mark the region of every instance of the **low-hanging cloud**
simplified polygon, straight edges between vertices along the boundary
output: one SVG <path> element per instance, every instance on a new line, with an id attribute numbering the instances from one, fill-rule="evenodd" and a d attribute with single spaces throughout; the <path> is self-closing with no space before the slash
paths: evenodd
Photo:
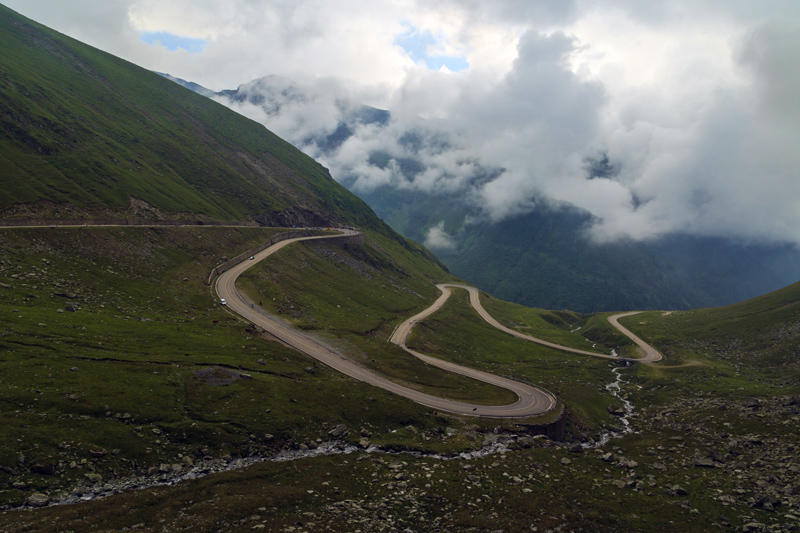
<path id="1" fill-rule="evenodd" d="M 251 0 L 156 2 L 152 0 L 79 0 L 75 2 L 6 0 L 7 5 L 70 34 L 157 71 L 166 72 L 220 90 L 271 74 L 283 75 L 241 86 L 240 100 L 218 99 L 278 133 L 329 167 L 333 176 L 359 192 L 381 187 L 445 194 L 468 204 L 485 220 L 499 220 L 539 208 L 543 204 L 576 206 L 594 215 L 590 234 L 597 240 L 650 239 L 676 232 L 762 241 L 800 243 L 800 70 L 800 4 L 791 0 L 750 1 L 684 0 L 645 2 L 630 0 L 461 1 L 380 3 L 357 0 L 255 2 Z M 448 53 L 461 53 L 469 68 L 460 72 L 432 71 L 395 42 L 410 27 L 433 35 Z M 139 41 L 143 30 L 208 40 L 202 53 L 171 52 Z M 364 112 L 361 103 L 389 110 L 390 114 Z"/>
<path id="2" fill-rule="evenodd" d="M 547 35 L 531 30 L 520 39 L 518 57 L 500 82 L 489 84 L 478 73 L 452 74 L 433 73 L 409 80 L 393 97 L 391 119 L 386 123 L 364 123 L 347 119 L 358 95 L 323 83 L 301 87 L 292 84 L 265 92 L 264 112 L 259 120 L 327 165 L 337 179 L 345 180 L 357 191 L 368 191 L 381 186 L 460 196 L 493 221 L 534 210 L 543 200 L 575 205 L 592 213 L 596 219 L 590 233 L 597 240 L 612 240 L 623 236 L 646 240 L 675 232 L 766 240 L 800 242 L 800 222 L 797 141 L 797 122 L 790 117 L 797 105 L 777 66 L 790 54 L 793 42 L 763 28 L 742 36 L 729 51 L 742 73 L 768 71 L 751 82 L 731 85 L 701 79 L 702 90 L 689 87 L 676 93 L 658 85 L 624 89 L 624 99 L 616 99 L 598 78 L 578 76 L 569 61 L 582 44 L 561 31 Z M 347 122 L 349 137 L 333 149 L 319 141 L 335 134 Z M 686 77 L 702 74 L 703 64 L 688 65 Z M 420 119 L 431 106 L 427 101 L 436 98 L 436 115 Z M 246 103 L 230 104 L 256 119 Z M 251 96 L 258 83 L 242 89 Z"/>

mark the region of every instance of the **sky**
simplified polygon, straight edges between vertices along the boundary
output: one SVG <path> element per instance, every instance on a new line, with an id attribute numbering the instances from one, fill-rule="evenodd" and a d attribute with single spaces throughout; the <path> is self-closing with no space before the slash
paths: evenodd
<path id="1" fill-rule="evenodd" d="M 237 108 L 292 141 L 335 129 L 342 110 L 335 105 L 344 99 L 392 111 L 392 125 L 379 131 L 366 126 L 323 162 L 337 179 L 354 175 L 361 190 L 383 185 L 428 191 L 450 191 L 470 199 L 489 220 L 500 220 L 534 209 L 543 202 L 580 207 L 596 216 L 589 235 L 600 242 L 619 238 L 652 239 L 672 233 L 720 236 L 748 242 L 800 243 L 800 4 L 795 0 L 391 0 L 383 1 L 343 0 L 3 0 L 8 7 L 47 26 L 154 71 L 166 72 L 214 90 L 231 89 L 272 74 L 293 82 L 308 97 L 277 112 Z M 428 144 L 413 149 L 426 168 L 411 179 L 399 177 L 397 168 L 376 169 L 365 164 L 369 153 L 379 148 L 399 156 L 412 149 L 398 141 L 410 127 L 423 132 Z M 477 179 L 478 169 L 501 169 L 489 179 Z M 447 240 L 441 225 L 436 235 Z"/>

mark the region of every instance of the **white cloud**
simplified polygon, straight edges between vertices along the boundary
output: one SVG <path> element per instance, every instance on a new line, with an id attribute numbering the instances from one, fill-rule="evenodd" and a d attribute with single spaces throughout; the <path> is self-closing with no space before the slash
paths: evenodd
<path id="1" fill-rule="evenodd" d="M 269 117 L 259 106 L 241 105 L 237 108 L 299 145 L 312 136 L 334 132 L 341 117 L 342 99 L 392 109 L 393 121 L 386 127 L 363 125 L 334 153 L 306 143 L 303 149 L 323 160 L 336 177 L 351 176 L 362 191 L 379 185 L 462 194 L 496 219 L 535 208 L 542 201 L 571 203 L 592 212 L 598 221 L 591 231 L 598 240 L 627 235 L 643 240 L 674 232 L 800 243 L 800 98 L 800 4 L 794 0 L 541 0 L 465 0 L 368 2 L 364 0 L 170 0 L 74 0 L 7 0 L 5 4 L 36 20 L 153 70 L 164 71 L 219 91 L 272 73 L 297 81 L 309 99 L 291 103 Z M 460 72 L 434 71 L 414 59 L 396 41 L 410 26 L 436 37 L 430 53 L 464 57 L 470 68 Z M 171 52 L 139 41 L 142 30 L 208 40 L 203 53 Z M 616 175 L 587 180 L 585 160 L 604 152 L 619 168 Z M 404 172 L 403 161 L 412 157 L 424 167 L 417 173 Z M 416 148 L 401 140 L 412 130 L 426 141 Z M 370 155 L 380 151 L 390 158 L 384 166 L 369 164 Z M 486 169 L 504 169 L 489 176 Z"/>
<path id="2" fill-rule="evenodd" d="M 449 250 L 454 248 L 455 244 L 453 238 L 444 231 L 444 222 L 442 221 L 428 229 L 424 244 L 429 248 L 436 250 Z"/>

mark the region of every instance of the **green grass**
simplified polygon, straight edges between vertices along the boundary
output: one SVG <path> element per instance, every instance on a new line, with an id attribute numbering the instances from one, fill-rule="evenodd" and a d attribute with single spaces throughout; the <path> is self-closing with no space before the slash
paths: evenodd
<path id="1" fill-rule="evenodd" d="M 605 354 L 610 354 L 612 350 L 621 355 L 632 346 L 632 342 L 609 324 L 606 317 L 612 313 L 588 314 L 565 311 L 556 311 L 532 308 L 504 301 L 482 292 L 481 298 L 482 304 L 487 311 L 501 323 L 518 331 L 544 340 L 568 347 Z"/>
<path id="2" fill-rule="evenodd" d="M 403 455 L 363 454 L 328 456 L 285 463 L 265 463 L 172 486 L 133 492 L 76 506 L 58 506 L 27 513 L 5 513 L 0 519 L 10 531 L 82 529 L 87 515 L 107 528 L 120 529 L 136 525 L 145 530 L 187 528 L 196 531 L 247 530 L 262 524 L 267 531 L 281 531 L 290 527 L 338 531 L 396 529 L 415 527 L 452 531 L 505 529 L 509 531 L 554 530 L 618 531 L 657 530 L 699 532 L 730 526 L 740 528 L 744 522 L 778 523 L 786 512 L 772 512 L 738 503 L 729 506 L 719 497 L 741 493 L 757 495 L 761 489 L 741 482 L 744 476 L 733 471 L 682 466 L 682 462 L 712 446 L 703 436 L 669 429 L 655 437 L 652 433 L 627 436 L 602 450 L 575 454 L 540 441 L 514 451 L 471 460 L 447 461 Z M 752 449 L 736 446 L 737 460 L 752 463 L 772 444 Z M 742 417 L 723 411 L 710 426 L 730 432 L 729 423 Z M 638 463 L 634 469 L 620 468 L 615 462 L 621 456 Z M 691 413 L 677 416 L 676 423 L 686 423 L 704 413 Z M 684 496 L 673 495 L 669 489 L 677 483 L 689 493 Z M 781 426 L 762 423 L 758 430 L 772 432 Z M 773 468 L 764 467 L 764 478 L 779 475 Z M 610 463 L 600 458 L 608 451 L 614 458 Z M 655 466 L 659 462 L 667 464 L 666 471 Z"/>
<path id="3" fill-rule="evenodd" d="M 686 394 L 741 398 L 800 393 L 800 361 L 797 357 L 798 322 L 800 318 L 800 285 L 796 285 L 732 306 L 676 312 L 649 312 L 623 319 L 622 323 L 663 352 L 666 361 L 652 367 L 637 368 L 638 380 L 646 387 L 636 395 L 646 397 L 648 402 L 664 403 Z"/>
<path id="4" fill-rule="evenodd" d="M 423 408 L 320 367 L 308 374 L 313 361 L 264 338 L 216 304 L 205 281 L 210 268 L 262 241 L 263 230 L 214 228 L 14 229 L 0 232 L 0 284 L 0 347 L 0 410 L 5 438 L 0 443 L 0 466 L 17 469 L 20 475 L 0 474 L 0 503 L 17 505 L 35 490 L 55 496 L 72 488 L 93 470 L 109 481 L 189 458 L 258 455 L 326 438 L 331 427 L 344 422 L 354 443 L 365 428 L 371 441 L 391 449 L 454 453 L 479 447 L 499 433 L 520 431 L 515 423 L 436 416 Z M 737 528 L 749 517 L 767 523 L 776 515 L 741 503 L 726 507 L 718 496 L 757 497 L 761 489 L 757 482 L 772 477 L 792 484 L 797 479 L 770 457 L 788 457 L 798 443 L 791 411 L 780 397 L 797 393 L 795 368 L 766 354 L 748 355 L 775 331 L 785 331 L 795 321 L 793 289 L 733 308 L 695 311 L 693 315 L 649 313 L 628 318 L 624 324 L 666 353 L 665 363 L 627 368 L 625 393 L 635 404 L 637 434 L 613 441 L 603 450 L 638 462 L 635 472 L 619 468 L 593 452 L 574 454 L 542 438 L 518 443 L 510 453 L 469 461 L 443 461 L 406 456 L 333 456 L 287 463 L 267 463 L 182 484 L 134 492 L 87 504 L 0 515 L 1 528 L 12 531 L 82 529 L 86 515 L 108 528 L 188 527 L 194 530 L 249 529 L 260 523 L 272 531 L 307 523 L 342 531 L 353 530 L 354 519 L 408 526 L 435 523 L 443 530 L 478 528 L 530 529 L 645 530 L 666 522 L 679 531 L 706 531 L 725 517 Z M 386 340 L 398 321 L 427 306 L 438 295 L 433 283 L 451 280 L 418 249 L 374 232 L 367 246 L 293 245 L 249 272 L 241 281 L 250 294 L 284 311 L 283 316 L 340 346 L 366 365 L 407 378 L 419 369 L 405 364 Z M 600 388 L 612 380 L 609 361 L 567 354 L 516 339 L 489 326 L 469 307 L 466 291 L 456 291 L 444 309 L 418 325 L 409 344 L 427 353 L 541 385 L 558 394 L 568 411 L 568 439 L 578 439 L 619 423 L 605 410 L 614 400 Z M 609 350 L 619 339 L 605 330 L 604 317 L 523 309 L 483 297 L 484 305 L 510 325 L 579 346 L 586 342 L 579 334 L 594 325 Z M 730 448 L 737 453 L 726 465 L 742 460 L 757 469 L 740 480 L 733 468 L 701 469 L 691 466 L 694 456 Z M 211 364 L 249 373 L 253 377 L 219 388 L 202 383 L 192 373 Z M 457 392 L 458 386 L 425 370 L 423 386 Z M 393 470 L 373 458 L 404 461 L 405 489 Z M 730 443 L 757 434 L 765 443 L 753 449 Z M 770 403 L 753 412 L 740 406 L 752 395 Z M 688 497 L 666 494 L 674 483 L 687 488 Z M 53 467 L 54 475 L 32 474 L 27 467 Z M 338 511 L 346 500 L 356 501 L 363 510 Z M 67 303 L 77 303 L 81 310 L 60 312 Z M 741 339 L 742 351 L 732 350 L 731 339 Z M 100 448 L 108 453 L 99 459 L 89 452 Z M 668 465 L 666 472 L 654 467 L 657 460 Z M 776 368 L 789 368 L 779 382 Z"/>
<path id="5" fill-rule="evenodd" d="M 315 362 L 263 336 L 216 304 L 205 281 L 212 267 L 266 239 L 261 229 L 190 228 L 186 229 L 129 228 L 23 229 L 0 231 L 0 247 L 6 252 L 0 264 L 0 291 L 0 384 L 6 392 L 0 400 L 5 439 L 0 442 L 0 466 L 19 467 L 19 455 L 25 455 L 27 466 L 39 462 L 56 465 L 59 476 L 20 475 L 28 490 L 58 490 L 87 471 L 64 466 L 88 457 L 90 447 L 120 451 L 103 459 L 119 476 L 176 460 L 178 454 L 197 456 L 204 447 L 210 455 L 267 453 L 291 444 L 325 437 L 334 424 L 371 428 L 377 441 L 399 446 L 411 445 L 422 437 L 403 431 L 390 433 L 413 424 L 421 432 L 450 422 L 430 416 L 426 409 L 320 367 L 314 375 L 304 370 Z M 254 377 L 225 387 L 209 387 L 193 376 L 193 371 L 211 364 L 243 371 Z M 0 501 L 13 502 L 25 492 L 8 486 L 0 490 Z M 67 304 L 81 307 L 77 312 L 65 311 Z"/>
<path id="6" fill-rule="evenodd" d="M 594 431 L 613 422 L 605 407 L 614 403 L 608 393 L 600 389 L 614 379 L 610 371 L 613 363 L 602 359 L 565 353 L 514 337 L 500 331 L 483 321 L 469 304 L 467 291 L 455 290 L 453 294 L 443 309 L 426 319 L 416 326 L 408 342 L 410 348 L 448 360 L 497 374 L 511 376 L 542 387 L 556 394 L 573 416 L 574 424 L 583 431 Z M 534 329 L 526 332 L 537 336 L 540 332 Z M 548 324 L 543 331 L 552 331 Z"/>
<path id="7" fill-rule="evenodd" d="M 517 396 L 508 391 L 428 366 L 388 341 L 395 327 L 404 320 L 430 305 L 439 293 L 433 282 L 423 275 L 413 275 L 409 267 L 402 267 L 373 246 L 329 245 L 309 244 L 284 250 L 244 274 L 238 283 L 252 300 L 304 330 L 318 334 L 344 352 L 354 361 L 406 386 L 432 394 L 457 400 L 493 405 L 513 403 Z"/>

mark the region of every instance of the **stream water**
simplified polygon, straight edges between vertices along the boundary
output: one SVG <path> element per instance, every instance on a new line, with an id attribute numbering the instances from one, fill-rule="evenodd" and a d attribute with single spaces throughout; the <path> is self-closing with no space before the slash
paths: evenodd
<path id="1" fill-rule="evenodd" d="M 510 452 L 508 445 L 517 437 L 497 435 L 496 439 L 477 450 L 448 455 L 410 451 L 387 450 L 379 446 L 371 445 L 366 448 L 337 441 L 323 442 L 315 448 L 284 450 L 271 457 L 247 457 L 228 461 L 216 460 L 201 463 L 185 471 L 168 473 L 158 477 L 136 476 L 93 487 L 86 487 L 85 492 L 77 491 L 50 500 L 47 505 L 58 505 L 78 503 L 98 499 L 125 492 L 160 486 L 167 486 L 221 472 L 242 468 L 265 461 L 283 462 L 328 455 L 350 454 L 359 451 L 389 455 L 400 455 L 418 458 L 428 458 L 446 461 L 453 460 L 471 460 L 495 454 Z M 622 384 L 626 382 L 622 376 L 622 371 L 630 366 L 629 362 L 625 367 L 617 367 L 612 370 L 616 377 L 615 381 L 605 386 L 606 390 L 621 402 L 624 414 L 619 417 L 622 427 L 605 431 L 598 438 L 581 444 L 586 449 L 602 447 L 611 440 L 633 432 L 629 419 L 635 410 L 630 401 L 620 396 Z M 32 507 L 26 504 L 15 509 Z"/>
<path id="2" fill-rule="evenodd" d="M 633 415 L 634 409 L 633 404 L 628 400 L 620 395 L 622 384 L 627 382 L 622 378 L 622 370 L 631 366 L 629 361 L 625 366 L 615 367 L 612 371 L 616 377 L 615 381 L 605 386 L 605 389 L 610 392 L 612 396 L 621 401 L 623 413 L 619 418 L 622 427 L 617 430 L 613 429 L 602 432 L 598 440 L 591 440 L 581 445 L 585 448 L 599 448 L 605 445 L 613 438 L 619 438 L 623 436 L 634 432 L 629 419 Z"/>

